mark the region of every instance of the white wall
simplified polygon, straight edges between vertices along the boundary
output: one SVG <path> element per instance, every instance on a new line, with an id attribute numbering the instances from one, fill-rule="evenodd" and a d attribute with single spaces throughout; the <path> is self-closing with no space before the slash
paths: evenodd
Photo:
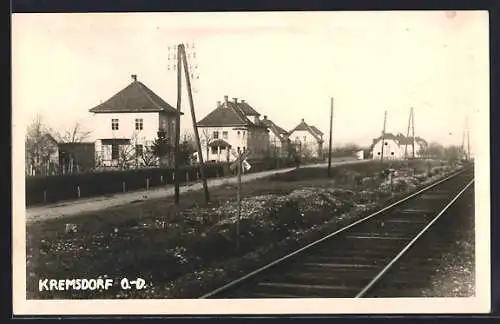
<path id="1" fill-rule="evenodd" d="M 204 161 L 209 161 L 213 160 L 220 161 L 227 161 L 227 151 L 223 150 L 212 153 L 212 149 L 210 148 L 207 157 L 207 142 L 214 140 L 214 132 L 218 131 L 218 138 L 227 141 L 232 147 L 236 151 L 239 146 L 240 150 L 249 149 L 253 152 L 251 153 L 257 155 L 268 149 L 268 140 L 267 133 L 262 129 L 251 129 L 250 132 L 247 128 L 225 127 L 198 127 L 198 128 Z M 229 154 L 229 160 L 231 161 L 235 160 L 232 154 Z M 224 132 L 227 132 L 227 137 L 224 136 Z"/>
<path id="2" fill-rule="evenodd" d="M 131 139 L 131 147 L 120 146 L 120 150 L 130 151 L 130 154 L 135 154 L 135 144 L 141 144 L 145 147 L 150 146 L 157 137 L 157 133 L 160 128 L 166 128 L 167 134 L 173 139 L 175 128 L 175 120 L 173 116 L 169 116 L 155 112 L 150 112 L 146 113 L 94 113 L 92 117 L 95 141 L 95 145 L 96 159 L 106 166 L 112 166 L 115 162 L 111 161 L 111 145 L 102 145 L 101 139 Z M 143 119 L 143 130 L 135 130 L 135 119 Z M 112 130 L 112 119 L 118 119 L 119 130 Z M 139 164 L 142 164 L 140 157 Z"/>
<path id="3" fill-rule="evenodd" d="M 309 132 L 307 131 L 301 130 L 297 130 L 292 133 L 291 133 L 289 137 L 291 141 L 291 143 L 297 143 L 297 137 L 301 144 L 302 144 L 302 148 L 306 147 L 311 152 L 313 157 L 318 157 L 319 155 L 319 144 L 315 137 Z"/>
<path id="4" fill-rule="evenodd" d="M 396 141 L 391 139 L 385 139 L 385 143 L 388 145 L 384 145 L 383 154 L 383 158 L 386 159 L 400 159 L 404 153 L 404 147 L 402 152 L 400 147 Z M 372 155 L 373 159 L 377 160 L 381 159 L 382 153 L 382 140 L 378 140 L 374 146 L 372 150 Z M 395 153 L 393 154 L 390 153 Z"/>
<path id="5" fill-rule="evenodd" d="M 405 145 L 400 145 L 394 140 L 384 140 L 389 144 L 384 147 L 384 159 L 405 159 Z M 372 158 L 378 160 L 381 156 L 376 153 L 381 152 L 381 140 L 379 140 L 373 148 L 372 153 Z M 417 142 L 415 142 L 415 157 L 417 158 L 421 157 L 421 145 Z M 407 146 L 407 157 L 410 158 L 413 156 L 413 150 L 411 144 Z M 391 152 L 394 152 L 394 155 L 391 155 Z"/>
<path id="6" fill-rule="evenodd" d="M 136 135 L 139 141 L 153 140 L 157 137 L 157 133 L 160 126 L 160 117 L 158 112 L 151 112 L 149 113 L 97 113 L 92 115 L 94 132 L 96 139 L 105 139 L 118 138 L 129 139 Z M 135 119 L 143 119 L 143 130 L 135 130 Z M 112 119 L 119 119 L 119 130 L 112 130 Z M 164 117 L 166 127 L 171 126 L 173 131 L 174 120 L 170 120 L 170 126 L 168 123 L 168 118 Z"/>

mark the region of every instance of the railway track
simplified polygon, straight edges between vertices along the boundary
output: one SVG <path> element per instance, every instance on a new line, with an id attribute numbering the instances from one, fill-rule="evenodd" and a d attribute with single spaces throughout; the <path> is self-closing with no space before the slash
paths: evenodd
<path id="1" fill-rule="evenodd" d="M 443 214 L 461 198 L 466 190 L 470 189 L 474 181 L 473 167 L 464 169 L 370 215 L 332 233 L 298 250 L 200 297 L 206 298 L 363 298 L 373 291 L 380 281 L 388 282 L 387 275 L 407 252 L 418 244 L 421 237 L 433 228 Z"/>

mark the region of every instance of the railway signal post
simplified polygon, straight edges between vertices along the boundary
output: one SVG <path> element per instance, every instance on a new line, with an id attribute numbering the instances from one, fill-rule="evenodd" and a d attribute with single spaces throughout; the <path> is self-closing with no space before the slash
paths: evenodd
<path id="1" fill-rule="evenodd" d="M 239 148 L 236 152 L 233 150 L 231 151 L 232 155 L 236 158 L 235 162 L 230 165 L 231 170 L 237 169 L 237 219 L 236 224 L 237 246 L 238 250 L 240 246 L 240 230 L 239 226 L 241 215 L 241 178 L 242 170 L 244 167 L 247 171 L 252 167 L 246 160 L 250 153 L 248 150 L 242 153 Z"/>

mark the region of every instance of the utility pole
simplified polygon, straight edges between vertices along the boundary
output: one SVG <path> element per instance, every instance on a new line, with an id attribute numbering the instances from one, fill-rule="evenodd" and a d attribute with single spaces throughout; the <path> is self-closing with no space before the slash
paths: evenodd
<path id="1" fill-rule="evenodd" d="M 384 155 L 385 137 L 386 129 L 387 111 L 385 111 L 384 114 L 383 130 L 382 132 L 381 155 L 381 162 L 383 162 Z"/>
<path id="2" fill-rule="evenodd" d="M 409 138 L 410 134 L 410 129 L 411 121 L 412 117 L 411 110 L 410 110 L 408 122 L 407 132 L 405 144 L 405 159 L 407 159 L 407 147 L 408 149 L 407 139 Z"/>
<path id="3" fill-rule="evenodd" d="M 414 110 L 412 106 L 411 108 L 411 113 L 410 111 L 411 116 L 412 126 L 412 156 L 414 160 L 415 158 L 415 136 L 414 119 Z"/>
<path id="4" fill-rule="evenodd" d="M 179 148 L 180 136 L 180 127 L 181 105 L 182 84 L 181 71 L 180 67 L 181 65 L 181 47 L 182 45 L 178 45 L 177 48 L 177 108 L 175 126 L 175 140 L 174 175 L 175 204 L 178 205 L 179 203 L 179 174 L 180 152 Z"/>
<path id="5" fill-rule="evenodd" d="M 333 97 L 331 97 L 330 119 L 330 123 L 329 140 L 328 167 L 328 177 L 330 177 L 331 172 L 331 168 L 332 150 L 332 135 L 333 121 L 334 101 Z"/>
<path id="6" fill-rule="evenodd" d="M 237 234 L 236 232 L 237 238 L 237 248 L 239 251 L 240 245 L 240 230 L 241 208 L 241 185 L 242 163 L 242 152 L 241 152 L 238 147 L 238 153 L 237 151 L 238 156 L 237 163 L 238 163 L 237 170 L 237 181 L 238 185 L 237 192 L 237 224 L 236 228 Z"/>
<path id="7" fill-rule="evenodd" d="M 206 176 L 205 175 L 205 168 L 202 155 L 202 151 L 198 129 L 196 123 L 196 119 L 194 106 L 194 102 L 192 94 L 190 78 L 188 67 L 188 61 L 187 63 L 186 53 L 184 49 L 184 45 L 179 45 L 182 56 L 185 74 L 186 82 L 188 93 L 190 107 L 194 133 L 199 157 L 200 167 L 200 173 L 203 183 L 204 194 L 205 198 L 205 202 L 208 203 L 209 201 L 209 194 Z"/>

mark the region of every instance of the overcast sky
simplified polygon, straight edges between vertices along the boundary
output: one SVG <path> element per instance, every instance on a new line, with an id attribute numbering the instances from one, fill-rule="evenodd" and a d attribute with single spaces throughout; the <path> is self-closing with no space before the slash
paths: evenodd
<path id="1" fill-rule="evenodd" d="M 474 129 L 475 112 L 489 110 L 489 74 L 488 17 L 486 12 L 416 12 L 211 13 L 175 14 L 170 13 L 96 14 L 15 14 L 12 21 L 13 63 L 13 109 L 23 112 L 23 122 L 27 123 L 39 112 L 48 125 L 58 130 L 64 130 L 80 120 L 91 130 L 89 109 L 110 97 L 130 83 L 132 74 L 172 105 L 176 107 L 176 75 L 168 69 L 168 47 L 178 42 L 195 42 L 199 79 L 195 84 L 198 90 L 194 98 L 198 121 L 215 108 L 216 102 L 225 96 L 243 98 L 258 111 L 289 131 L 303 119 L 321 129 L 328 141 L 330 97 L 334 97 L 335 108 L 333 137 L 335 144 L 350 142 L 367 145 L 382 131 L 384 110 L 388 112 L 387 131 L 406 133 L 410 107 L 415 107 L 415 135 L 445 144 L 461 144 L 465 120 L 468 114 Z M 182 129 L 192 128 L 187 96 L 184 92 Z"/>

